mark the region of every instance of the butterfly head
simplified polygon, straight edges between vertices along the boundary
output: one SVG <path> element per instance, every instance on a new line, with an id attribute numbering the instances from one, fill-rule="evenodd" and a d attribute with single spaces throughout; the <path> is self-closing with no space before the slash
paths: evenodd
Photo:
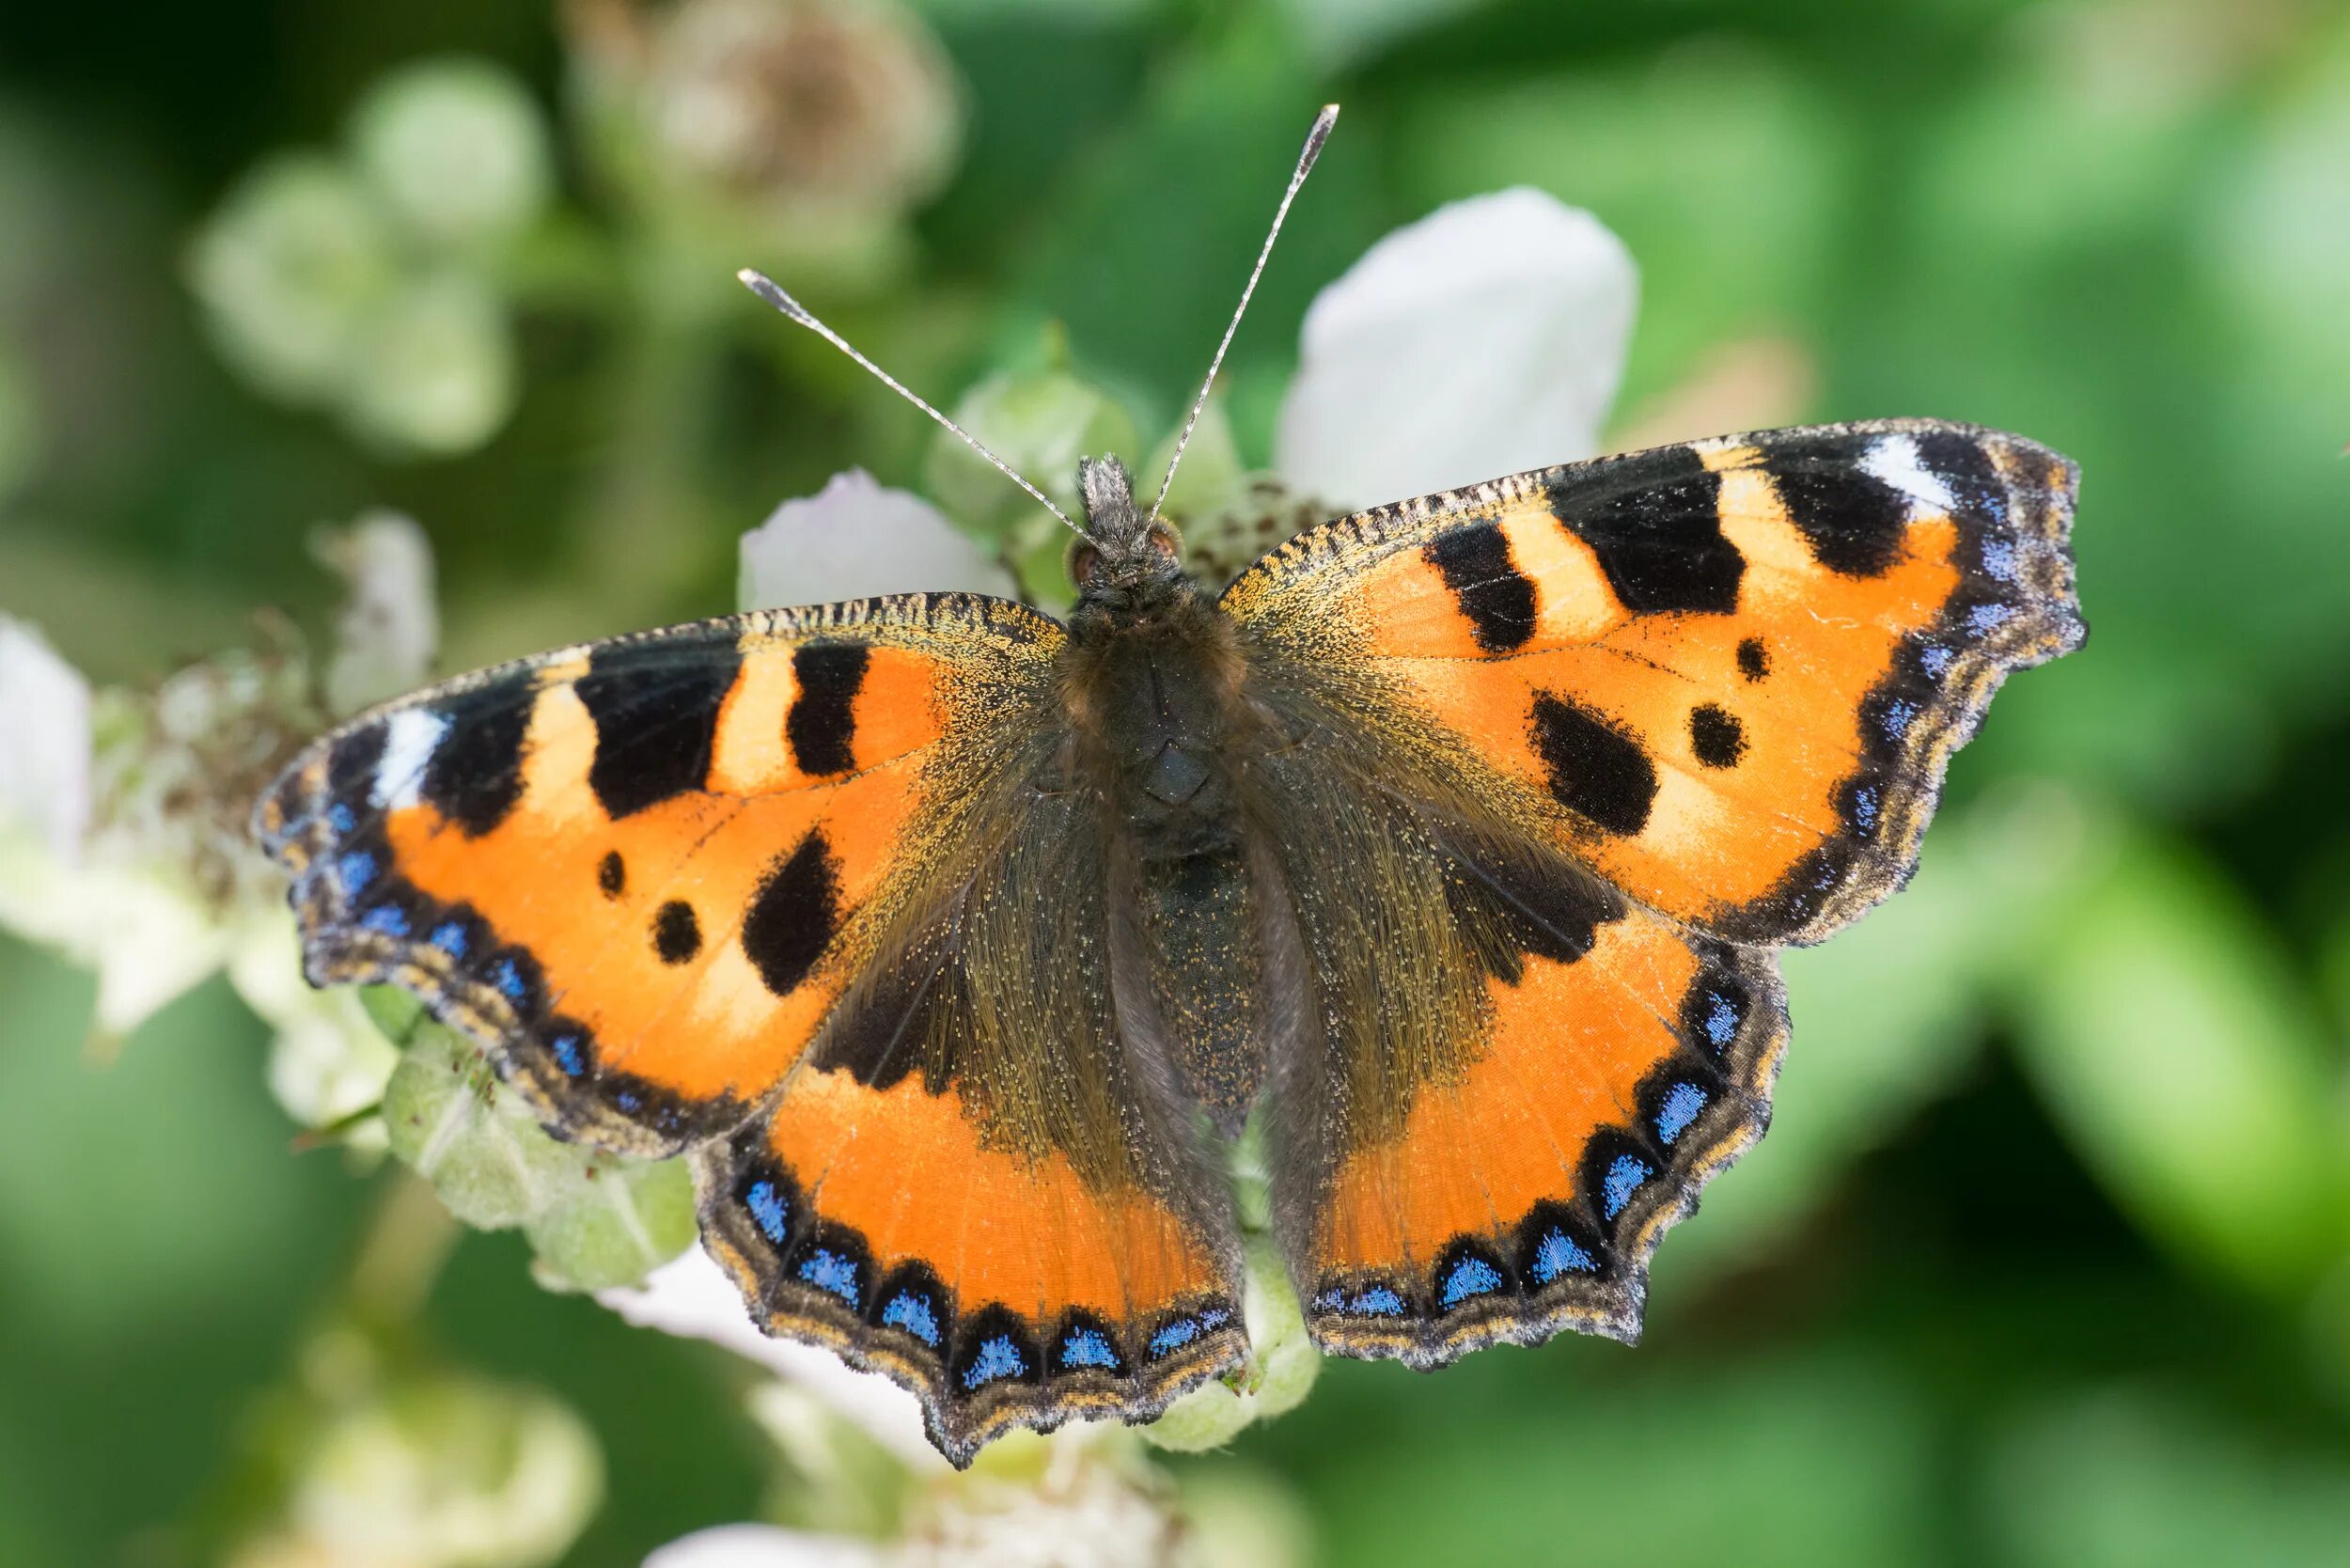
<path id="1" fill-rule="evenodd" d="M 1084 512 L 1086 538 L 1074 546 L 1070 568 L 1083 603 L 1104 607 L 1138 610 L 1178 595 L 1186 588 L 1176 534 L 1167 523 L 1149 517 L 1136 506 L 1129 473 L 1117 458 L 1086 459 L 1080 461 L 1079 488 Z"/>

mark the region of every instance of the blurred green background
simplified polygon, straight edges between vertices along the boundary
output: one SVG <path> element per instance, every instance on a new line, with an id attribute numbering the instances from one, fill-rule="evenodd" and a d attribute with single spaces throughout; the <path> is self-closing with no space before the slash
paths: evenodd
<path id="1" fill-rule="evenodd" d="M 762 56 L 756 36 L 648 67 L 658 12 L 604 3 L 220 3 L 109 12 L 18 4 L 0 15 L 0 611 L 34 620 L 93 680 L 133 683 L 252 635 L 263 605 L 322 628 L 336 594 L 305 543 L 314 524 L 388 505 L 420 520 L 440 557 L 446 668 L 730 608 L 739 532 L 852 463 L 921 489 L 932 439 L 919 417 L 739 293 L 734 266 L 767 266 L 902 379 L 948 404 L 986 374 L 1065 362 L 1152 443 L 1181 414 L 1313 107 L 1347 111 L 1230 357 L 1226 398 L 1243 458 L 1261 465 L 1306 304 L 1376 237 L 1449 199 L 1528 181 L 1596 212 L 1631 247 L 1644 291 L 1618 424 L 1625 432 L 1925 414 L 2020 430 L 2078 459 L 2084 651 L 2014 682 L 1957 766 L 1915 886 L 1847 936 L 1789 960 L 1796 1026 L 1772 1134 L 1659 1254 L 1647 1342 L 1487 1351 L 1438 1375 L 1335 1363 L 1304 1407 L 1206 1458 L 1167 1460 L 1190 1504 L 1280 1560 L 1372 1561 L 2318 1563 L 2350 1557 L 2350 7 L 2307 0 L 1566 5 L 1548 0 L 923 0 L 870 38 L 870 9 Z M 102 1065 L 86 1055 L 89 978 L 0 939 L 0 1562 L 75 1565 L 211 1560 L 265 1482 L 272 1421 L 397 1172 L 304 1149 L 263 1083 L 267 1030 L 216 980 L 146 1023 Z M 467 1234 L 404 1333 L 416 1354 L 543 1388 L 588 1420 L 607 1481 L 568 1562 L 624 1565 L 686 1530 L 773 1510 L 779 1459 L 744 1410 L 737 1365 L 535 1285 L 516 1236 Z M 446 181 L 400 95 L 433 92 L 513 158 Z M 699 130 L 694 180 L 646 126 L 704 92 L 773 113 Z"/>

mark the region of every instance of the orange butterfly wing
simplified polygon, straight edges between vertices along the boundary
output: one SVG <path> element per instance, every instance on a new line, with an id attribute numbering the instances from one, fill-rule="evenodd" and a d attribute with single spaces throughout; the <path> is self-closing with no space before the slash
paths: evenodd
<path id="1" fill-rule="evenodd" d="M 1307 626 L 1334 655 L 1367 661 L 1489 766 L 1521 784 L 1550 838 L 1652 908 L 1736 940 L 1778 944 L 1816 941 L 1897 886 L 1915 856 L 1950 753 L 1967 738 L 2005 673 L 2066 652 L 2082 639 L 2066 544 L 2077 473 L 2066 460 L 2018 436 L 1929 421 L 1887 421 L 1732 436 L 1524 475 L 1340 520 L 1277 549 L 1225 593 L 1231 613 L 1270 629 Z"/>
<path id="2" fill-rule="evenodd" d="M 665 1155 L 698 1144 L 705 1235 L 769 1330 L 832 1345 L 915 1388 L 943 1449 L 962 1460 L 1004 1425 L 1052 1425 L 1075 1411 L 1141 1414 L 1238 1357 L 1226 1236 L 1215 1215 L 1176 1211 L 1168 1171 L 1183 1156 L 1095 1037 L 976 1040 L 963 1013 L 936 1021 L 919 1076 L 895 1077 L 848 1033 L 888 1027 L 889 977 L 934 929 L 944 888 L 995 889 L 979 863 L 1062 726 L 1052 676 L 1061 628 L 1016 604 L 947 593 L 751 615 L 558 651 L 462 679 L 364 715 L 298 757 L 257 808 L 256 833 L 290 870 L 312 981 L 398 982 L 478 1042 L 557 1133 L 622 1152 Z M 988 951 L 1056 993 L 1105 995 L 1096 947 L 1069 943 L 1055 953 Z M 1062 1090 L 1107 1113 L 1093 1132 L 1053 1115 L 1045 1090 Z M 936 964 L 951 980 L 976 960 L 959 949 Z"/>
<path id="3" fill-rule="evenodd" d="M 1709 1178 L 1762 1133 L 1786 1024 L 1771 946 L 1818 939 L 1900 885 L 1913 861 L 1947 762 L 2007 671 L 2065 652 L 2081 639 L 2066 546 L 2076 474 L 2064 459 L 2013 436 L 1925 420 L 1741 435 L 1534 473 L 1340 519 L 1279 547 L 1225 591 L 1273 708 L 1296 713 L 1297 758 L 1266 766 L 1333 776 L 1295 787 L 1293 806 L 1393 795 L 1379 842 L 1419 846 L 1381 865 L 1377 847 L 1307 840 L 1286 849 L 1293 886 L 1340 882 L 1368 913 L 1299 907 L 1308 965 L 1324 996 L 1414 997 L 1434 1024 L 1373 1006 L 1374 1026 L 1318 1041 L 1328 1074 L 1277 1085 L 1292 1146 L 1276 1175 L 1284 1245 L 1326 1348 L 1434 1365 L 1494 1339 L 1537 1340 L 1564 1326 L 1636 1334 L 1649 1251 Z M 1453 915 L 1445 932 L 1414 917 L 1440 890 Z"/>

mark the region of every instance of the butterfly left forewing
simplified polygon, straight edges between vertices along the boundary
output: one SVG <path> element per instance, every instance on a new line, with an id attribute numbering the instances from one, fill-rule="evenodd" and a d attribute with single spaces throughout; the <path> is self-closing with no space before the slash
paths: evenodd
<path id="1" fill-rule="evenodd" d="M 942 778 L 982 779 L 1014 755 L 1001 738 L 1048 696 L 1055 625 L 1016 606 L 958 595 L 935 595 L 748 616 L 558 651 L 458 680 L 362 716 L 298 757 L 258 808 L 256 832 L 290 872 L 312 980 L 401 983 L 479 1043 L 556 1129 L 623 1151 L 665 1153 L 739 1121 L 793 1062 L 889 912 L 920 891 L 926 860 L 959 829 Z"/>

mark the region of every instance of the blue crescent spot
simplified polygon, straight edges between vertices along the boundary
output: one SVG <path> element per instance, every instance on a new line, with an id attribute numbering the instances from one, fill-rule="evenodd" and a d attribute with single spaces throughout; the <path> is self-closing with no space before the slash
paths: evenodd
<path id="1" fill-rule="evenodd" d="M 569 1076 L 579 1077 L 586 1070 L 586 1062 L 579 1037 L 575 1034 L 566 1033 L 554 1040 L 552 1053 L 562 1071 Z"/>
<path id="2" fill-rule="evenodd" d="M 392 905 L 379 905 L 365 912 L 358 922 L 361 929 L 395 937 L 406 937 L 410 933 L 411 927 L 407 915 L 399 907 Z"/>
<path id="3" fill-rule="evenodd" d="M 1324 1291 L 1315 1297 L 1312 1304 L 1316 1310 L 1330 1311 L 1340 1309 L 1344 1303 L 1344 1296 L 1342 1291 L 1333 1288 Z"/>
<path id="4" fill-rule="evenodd" d="M 2014 613 L 2012 606 L 1998 602 L 1976 606 L 1967 616 L 1967 627 L 1976 634 L 1987 634 L 2005 623 Z"/>
<path id="5" fill-rule="evenodd" d="M 1864 831 L 1872 831 L 1877 820 L 1878 803 L 1876 790 L 1866 787 L 1854 791 L 1852 796 L 1852 811 L 1855 822 Z"/>
<path id="6" fill-rule="evenodd" d="M 1703 1110 L 1710 1098 L 1705 1090 L 1691 1082 L 1678 1082 L 1668 1090 L 1656 1116 L 1655 1128 L 1661 1142 L 1669 1146 Z"/>
<path id="7" fill-rule="evenodd" d="M 625 1112 L 634 1113 L 641 1107 L 642 1102 L 640 1095 L 632 1090 L 623 1090 L 615 1095 L 615 1104 Z"/>
<path id="8" fill-rule="evenodd" d="M 1444 1307 L 1450 1308 L 1470 1297 L 1494 1293 L 1501 1288 L 1503 1281 L 1500 1273 L 1484 1260 L 1472 1256 L 1463 1257 L 1449 1272 L 1441 1291 L 1441 1302 Z"/>
<path id="9" fill-rule="evenodd" d="M 802 1279 L 840 1298 L 854 1309 L 860 1299 L 855 1261 L 822 1247 L 816 1249 L 801 1263 L 798 1273 Z"/>
<path id="10" fill-rule="evenodd" d="M 1188 1316 L 1167 1324 L 1152 1336 L 1148 1347 L 1153 1359 L 1162 1357 L 1189 1343 L 1199 1336 L 1200 1328 L 1197 1321 Z"/>
<path id="11" fill-rule="evenodd" d="M 1739 1022 L 1737 1011 L 1727 997 L 1713 993 L 1703 1027 L 1709 1041 L 1717 1047 L 1726 1046 L 1734 1035 Z"/>
<path id="12" fill-rule="evenodd" d="M 464 926 L 459 921 L 448 921 L 435 928 L 430 938 L 431 945 L 457 958 L 463 958 L 470 942 Z"/>
<path id="13" fill-rule="evenodd" d="M 337 801 L 330 806 L 326 814 L 328 822 L 337 834 L 348 836 L 355 830 L 355 818 L 349 807 Z"/>
<path id="14" fill-rule="evenodd" d="M 1560 1230 L 1554 1229 L 1544 1234 L 1539 1246 L 1530 1271 L 1539 1283 L 1547 1284 L 1567 1272 L 1597 1274 L 1599 1265 L 1591 1254 Z"/>
<path id="15" fill-rule="evenodd" d="M 1350 1309 L 1356 1314 L 1377 1316 L 1402 1316 L 1405 1311 L 1405 1304 L 1398 1293 L 1386 1286 L 1376 1286 L 1355 1294 L 1350 1305 Z"/>
<path id="16" fill-rule="evenodd" d="M 785 1241 L 788 1226 L 788 1209 L 776 1184 L 771 1180 L 761 1179 L 753 1183 L 745 1194 L 744 1202 L 758 1227 L 771 1243 L 780 1246 Z"/>
<path id="17" fill-rule="evenodd" d="M 901 1329 L 935 1349 L 941 1344 L 941 1335 L 935 1312 L 930 1300 L 908 1291 L 901 1291 L 886 1304 L 881 1317 L 883 1324 Z"/>
<path id="18" fill-rule="evenodd" d="M 362 850 L 345 853 L 337 862 L 336 874 L 342 892 L 347 897 L 352 896 L 376 879 L 379 866 L 374 855 Z"/>
<path id="19" fill-rule="evenodd" d="M 1883 728 L 1889 738 L 1900 740 L 1918 715 L 1918 705 L 1906 699 L 1898 699 L 1888 704 L 1883 717 Z"/>
<path id="20" fill-rule="evenodd" d="M 1089 1327 L 1073 1330 L 1064 1341 L 1060 1349 L 1060 1359 L 1065 1368 L 1093 1367 L 1116 1371 L 1120 1366 L 1116 1352 L 1106 1338 L 1098 1330 Z"/>
<path id="21" fill-rule="evenodd" d="M 497 989 L 513 1002 L 521 1003 L 526 996 L 526 987 L 517 967 L 511 959 L 500 959 L 494 971 L 494 977 Z"/>
<path id="22" fill-rule="evenodd" d="M 1996 540 L 1985 543 L 1982 552 L 1984 570 L 1995 578 L 2011 583 L 2015 582 L 2018 572 L 2017 559 L 2014 546 L 2011 541 Z"/>
<path id="23" fill-rule="evenodd" d="M 1953 651 L 1939 644 L 1929 644 L 1922 649 L 1919 655 L 1920 666 L 1930 677 L 1939 679 L 1948 671 L 1955 657 Z"/>
<path id="24" fill-rule="evenodd" d="M 998 1335 L 982 1342 L 975 1359 L 961 1378 L 966 1390 L 975 1390 L 988 1383 L 1024 1375 L 1027 1370 L 1025 1358 L 1009 1337 Z"/>
<path id="25" fill-rule="evenodd" d="M 1197 1315 L 1198 1321 L 1204 1328 L 1212 1331 L 1221 1327 L 1232 1319 L 1231 1309 L 1221 1306 L 1211 1306 L 1200 1310 Z"/>
<path id="26" fill-rule="evenodd" d="M 1634 1192 L 1654 1174 L 1653 1168 L 1645 1161 L 1632 1153 L 1618 1154 L 1609 1167 L 1603 1183 L 1604 1201 L 1603 1206 L 1606 1216 L 1612 1220 L 1624 1209 Z"/>

